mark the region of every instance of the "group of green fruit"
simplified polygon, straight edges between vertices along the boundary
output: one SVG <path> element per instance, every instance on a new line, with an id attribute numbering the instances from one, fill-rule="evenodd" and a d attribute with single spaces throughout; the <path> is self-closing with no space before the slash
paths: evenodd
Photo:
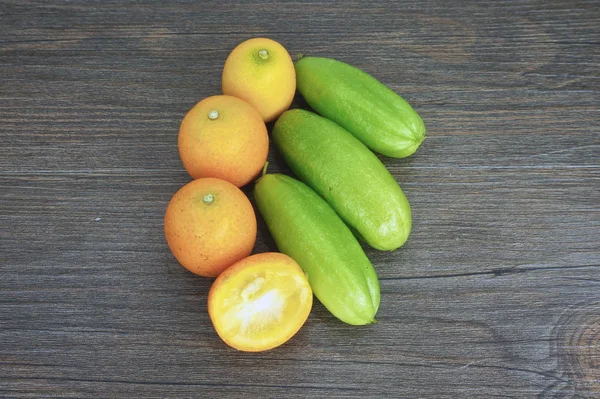
<path id="1" fill-rule="evenodd" d="M 279 250 L 296 260 L 306 273 L 315 295 L 334 316 L 349 324 L 362 325 L 373 322 L 379 306 L 380 294 L 376 272 L 356 238 L 379 250 L 394 250 L 403 245 L 409 236 L 412 221 L 409 203 L 398 184 L 379 159 L 369 148 L 389 157 L 405 157 L 414 153 L 424 139 L 425 129 L 422 119 L 404 99 L 365 72 L 342 62 L 327 58 L 305 57 L 296 62 L 297 88 L 310 106 L 322 116 L 300 109 L 287 110 L 277 120 L 272 133 L 273 140 L 294 174 L 305 183 L 281 174 L 263 175 L 254 187 L 254 197 Z"/>

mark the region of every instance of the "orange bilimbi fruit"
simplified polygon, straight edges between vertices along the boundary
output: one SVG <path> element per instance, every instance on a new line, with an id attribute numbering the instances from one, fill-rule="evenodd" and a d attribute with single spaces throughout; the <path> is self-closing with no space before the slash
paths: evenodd
<path id="1" fill-rule="evenodd" d="M 233 96 L 243 99 L 255 107 L 262 116 L 265 122 L 273 121 L 283 112 L 289 108 L 294 97 L 296 86 L 296 76 L 293 62 L 287 50 L 278 42 L 265 38 L 254 38 L 243 42 L 236 47 L 227 58 L 222 75 L 222 89 L 224 94 Z"/>
<path id="2" fill-rule="evenodd" d="M 307 278 L 300 266 L 290 257 L 280 253 L 268 252 L 250 256 L 227 268 L 214 282 L 209 292 L 208 301 L 208 311 L 216 331 L 223 341 L 230 346 L 241 351 L 256 352 L 274 348 L 288 341 L 304 324 L 312 308 L 313 294 Z"/>
<path id="3" fill-rule="evenodd" d="M 214 177 L 226 180 L 238 187 L 245 185 L 258 175 L 265 164 L 268 154 L 269 142 L 267 129 L 261 115 L 249 104 L 243 100 L 235 97 L 223 95 L 218 95 L 204 99 L 194 106 L 185 116 L 180 127 L 178 139 L 179 154 L 185 168 L 192 178 Z"/>
<path id="4" fill-rule="evenodd" d="M 241 190 L 227 181 L 215 178 L 202 178 L 190 182 L 177 191 L 169 203 L 164 218 L 164 229 L 167 243 L 177 260 L 188 270 L 201 276 L 216 277 L 229 266 L 250 255 L 256 240 L 257 232 L 257 224 L 255 212 L 249 200 Z"/>

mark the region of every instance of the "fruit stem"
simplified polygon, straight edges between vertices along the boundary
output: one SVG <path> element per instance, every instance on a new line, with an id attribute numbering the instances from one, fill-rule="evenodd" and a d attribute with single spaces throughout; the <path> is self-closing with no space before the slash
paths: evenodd
<path id="1" fill-rule="evenodd" d="M 212 110 L 208 113 L 208 117 L 211 121 L 212 120 L 218 119 L 219 115 L 218 111 L 216 110 Z"/>
<path id="2" fill-rule="evenodd" d="M 261 176 L 264 176 L 266 173 L 269 162 L 267 162 L 269 161 L 265 162 L 265 164 L 262 170 L 262 172 Z"/>
<path id="3" fill-rule="evenodd" d="M 262 49 L 258 51 L 258 53 L 259 57 L 264 60 L 268 59 L 269 55 L 268 50 L 264 49 Z"/>
<path id="4" fill-rule="evenodd" d="M 214 198 L 213 194 L 209 193 L 210 194 L 206 194 L 203 198 L 203 202 L 207 205 L 210 205 L 214 200 Z"/>

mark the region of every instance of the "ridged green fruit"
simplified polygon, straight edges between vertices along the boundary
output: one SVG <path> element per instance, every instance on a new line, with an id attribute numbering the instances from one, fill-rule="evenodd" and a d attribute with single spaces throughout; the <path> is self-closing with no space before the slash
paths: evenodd
<path id="1" fill-rule="evenodd" d="M 311 107 L 321 115 L 335 122 L 346 129 L 372 150 L 390 157 L 403 158 L 414 153 L 425 138 L 425 126 L 419 114 L 400 96 L 370 75 L 350 65 L 333 59 L 313 57 L 303 57 L 295 64 L 297 84 L 297 88 Z"/>
<path id="2" fill-rule="evenodd" d="M 382 250 L 393 250 L 404 244 L 410 234 L 412 221 L 409 203 L 397 182 L 377 157 L 356 138 L 334 122 L 308 111 L 297 109 L 284 112 L 275 124 L 272 135 L 273 140 L 286 162 L 297 176 L 325 199 L 355 233 L 374 248 Z"/>
<path id="3" fill-rule="evenodd" d="M 379 282 L 375 270 L 353 234 L 329 205 L 311 189 L 300 181 L 285 175 L 277 174 L 266 174 L 255 184 L 254 193 L 256 203 L 279 250 L 294 259 L 306 273 L 314 294 L 331 313 L 343 322 L 354 325 L 362 325 L 372 323 L 379 306 L 380 298 Z"/>

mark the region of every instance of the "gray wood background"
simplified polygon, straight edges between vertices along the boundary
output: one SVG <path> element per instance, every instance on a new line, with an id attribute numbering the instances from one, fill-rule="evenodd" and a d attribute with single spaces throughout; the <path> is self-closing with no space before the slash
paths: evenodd
<path id="1" fill-rule="evenodd" d="M 340 1 L 336 2 L 122 1 L 39 1 L 1 0 L 0 15 L 0 397 L 403 398 L 600 398 L 600 1 Z M 382 298 L 377 325 L 360 328 L 341 324 L 317 302 L 305 326 L 287 345 L 259 354 L 238 353 L 219 341 L 208 318 L 206 303 L 211 280 L 195 277 L 177 264 L 163 237 L 163 213 L 172 194 L 190 179 L 179 162 L 176 139 L 181 118 L 199 99 L 219 93 L 222 65 L 235 44 L 260 35 L 280 41 L 291 53 L 333 57 L 363 68 L 405 97 L 422 115 L 428 129 L 426 141 L 415 155 L 405 160 L 382 158 L 404 189 L 412 205 L 415 228 L 406 246 L 389 254 L 366 249 L 381 278 Z M 276 250 L 261 220 L 256 252 Z M 272 148 L 270 171 L 287 171 Z"/>

